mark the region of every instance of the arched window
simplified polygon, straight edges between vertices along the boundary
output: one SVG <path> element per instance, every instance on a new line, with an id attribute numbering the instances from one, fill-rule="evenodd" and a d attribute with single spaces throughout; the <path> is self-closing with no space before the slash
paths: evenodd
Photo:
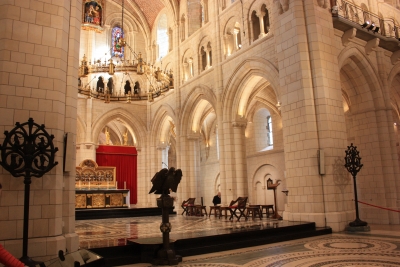
<path id="1" fill-rule="evenodd" d="M 112 57 L 124 57 L 124 47 L 122 47 L 120 42 L 122 37 L 124 37 L 124 33 L 122 29 L 119 27 L 117 26 L 112 29 L 111 34 L 112 35 L 111 38 L 112 42 L 111 47 L 112 45 L 111 53 Z"/>
<path id="2" fill-rule="evenodd" d="M 201 6 L 200 0 L 187 0 L 188 20 L 188 36 L 190 36 L 196 31 L 201 28 L 202 22 L 202 13 L 203 15 L 202 8 L 202 4 Z"/>
<path id="3" fill-rule="evenodd" d="M 207 65 L 207 52 L 206 52 L 204 47 L 205 46 L 201 47 L 201 70 L 204 71 L 206 69 Z"/>
<path id="4" fill-rule="evenodd" d="M 212 65 L 212 56 L 211 45 L 209 41 L 206 46 L 202 46 L 200 50 L 200 55 L 199 66 L 200 72 L 210 68 Z"/>
<path id="5" fill-rule="evenodd" d="M 206 24 L 207 23 L 209 19 L 208 18 L 208 0 L 201 0 L 201 4 L 202 20 L 202 25 Z"/>
<path id="6" fill-rule="evenodd" d="M 242 45 L 241 38 L 241 32 L 240 25 L 237 21 L 235 24 L 235 28 L 234 31 L 235 33 L 234 38 L 235 36 L 236 50 L 237 50 L 241 49 Z"/>
<path id="7" fill-rule="evenodd" d="M 164 14 L 160 16 L 157 26 L 157 35 L 158 55 L 158 59 L 161 59 L 162 57 L 166 56 L 169 50 L 169 40 L 167 24 L 167 18 L 166 14 Z"/>
<path id="8" fill-rule="evenodd" d="M 269 13 L 267 7 L 266 9 L 266 5 L 263 5 L 262 8 L 262 10 L 264 14 L 263 19 L 264 33 L 267 34 L 269 32 L 270 26 Z"/>
<path id="9" fill-rule="evenodd" d="M 273 145 L 273 137 L 272 124 L 272 120 L 271 116 L 267 116 L 267 133 L 268 141 L 268 145 L 271 146 Z"/>
<path id="10" fill-rule="evenodd" d="M 170 28 L 168 33 L 169 39 L 168 43 L 169 45 L 169 52 L 172 51 L 173 47 L 173 32 L 172 28 Z"/>
<path id="11" fill-rule="evenodd" d="M 253 41 L 257 40 L 259 37 L 261 32 L 260 31 L 260 23 L 259 18 L 256 13 L 256 11 L 253 11 L 251 16 L 251 20 L 253 32 Z"/>
<path id="12" fill-rule="evenodd" d="M 261 108 L 256 111 L 253 118 L 254 135 L 255 139 L 255 145 L 256 151 L 262 151 L 269 150 L 273 149 L 273 137 L 272 120 L 270 112 L 265 108 Z"/>
<path id="13" fill-rule="evenodd" d="M 181 37 L 181 41 L 184 41 L 186 36 L 186 21 L 184 13 L 181 18 L 181 31 L 180 35 Z"/>

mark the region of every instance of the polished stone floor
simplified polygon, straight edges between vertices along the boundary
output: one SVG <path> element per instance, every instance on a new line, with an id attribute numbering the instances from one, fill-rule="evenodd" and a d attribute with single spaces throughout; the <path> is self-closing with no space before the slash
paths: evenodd
<path id="1" fill-rule="evenodd" d="M 191 267 L 198 266 L 220 267 L 227 266 L 236 266 L 257 267 L 261 266 L 278 267 L 319 267 L 323 266 L 336 267 L 367 267 L 378 266 L 389 267 L 400 266 L 400 226 L 378 225 L 371 225 L 371 232 L 351 233 L 342 232 L 333 234 L 266 245 L 222 252 L 186 257 L 185 256 L 179 266 Z M 76 221 L 76 231 L 80 237 L 81 248 L 87 248 L 124 245 L 129 238 L 138 238 L 160 236 L 159 226 L 161 221 L 161 217 L 146 217 L 81 221 Z M 173 227 L 170 238 L 180 235 L 202 235 L 206 230 L 221 233 L 257 227 L 276 227 L 290 222 L 269 220 L 269 219 L 234 222 L 224 219 L 197 217 L 191 217 L 177 215 L 171 216 L 170 221 Z M 152 264 L 143 263 L 124 266 L 148 267 Z"/>
<path id="2" fill-rule="evenodd" d="M 153 216 L 149 217 L 142 217 L 120 218 L 76 221 L 75 230 L 80 238 L 80 249 L 86 249 L 102 247 L 121 246 L 126 245 L 126 240 L 131 239 L 157 237 L 161 237 L 160 224 L 162 220 L 161 216 Z M 172 230 L 170 234 L 170 238 L 174 239 L 195 237 L 207 235 L 216 235 L 230 233 L 237 231 L 241 231 L 279 227 L 283 227 L 287 225 L 299 224 L 302 222 L 295 222 L 281 221 L 264 218 L 261 220 L 247 220 L 241 219 L 240 221 L 227 219 L 223 217 L 219 219 L 212 216 L 210 218 L 206 216 L 202 217 L 193 216 L 171 215 L 169 219 L 172 226 Z"/>

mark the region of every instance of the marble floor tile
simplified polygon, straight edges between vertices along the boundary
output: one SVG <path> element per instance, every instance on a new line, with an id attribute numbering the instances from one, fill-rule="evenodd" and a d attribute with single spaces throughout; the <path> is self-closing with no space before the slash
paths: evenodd
<path id="1" fill-rule="evenodd" d="M 198 267 L 202 266 L 215 267 L 234 266 L 257 267 L 319 267 L 323 266 L 332 267 L 370 267 L 375 266 L 391 267 L 400 266 L 400 226 L 376 225 L 370 225 L 371 232 L 353 233 L 343 232 L 320 236 L 247 248 L 187 257 L 183 257 L 182 262 L 177 266 L 188 267 Z M 76 221 L 76 231 L 80 237 L 81 248 L 95 247 L 101 245 L 124 245 L 127 239 L 160 236 L 159 227 L 162 217 L 147 217 L 85 221 Z M 175 234 L 197 234 L 197 229 L 217 232 L 234 231 L 241 228 L 262 227 L 263 225 L 284 224 L 290 222 L 268 220 L 232 222 L 228 220 L 202 217 L 190 217 L 177 215 L 171 217 L 170 221 L 173 226 L 171 237 Z M 123 266 L 149 267 L 153 265 L 147 263 L 142 263 Z"/>

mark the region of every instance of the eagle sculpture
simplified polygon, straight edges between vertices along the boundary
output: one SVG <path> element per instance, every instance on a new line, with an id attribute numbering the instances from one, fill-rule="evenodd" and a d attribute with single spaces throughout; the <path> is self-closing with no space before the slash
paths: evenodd
<path id="1" fill-rule="evenodd" d="M 153 193 L 158 194 L 164 194 L 168 195 L 171 189 L 171 191 L 176 192 L 182 176 L 182 172 L 180 169 L 174 170 L 176 169 L 172 166 L 169 170 L 165 168 L 161 169 L 160 171 L 155 174 L 151 181 L 153 185 L 150 191 L 149 190 L 149 194 Z"/>

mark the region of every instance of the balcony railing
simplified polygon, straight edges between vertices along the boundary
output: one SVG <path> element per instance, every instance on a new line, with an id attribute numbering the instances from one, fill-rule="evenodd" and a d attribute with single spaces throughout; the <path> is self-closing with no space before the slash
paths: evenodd
<path id="1" fill-rule="evenodd" d="M 360 7 L 350 2 L 343 0 L 334 0 L 335 6 L 332 11 L 333 16 L 337 16 L 361 25 L 364 28 L 374 33 L 377 33 L 388 38 L 395 38 L 399 40 L 400 34 L 399 25 L 397 25 L 394 19 L 384 19 L 373 13 L 364 10 Z"/>

